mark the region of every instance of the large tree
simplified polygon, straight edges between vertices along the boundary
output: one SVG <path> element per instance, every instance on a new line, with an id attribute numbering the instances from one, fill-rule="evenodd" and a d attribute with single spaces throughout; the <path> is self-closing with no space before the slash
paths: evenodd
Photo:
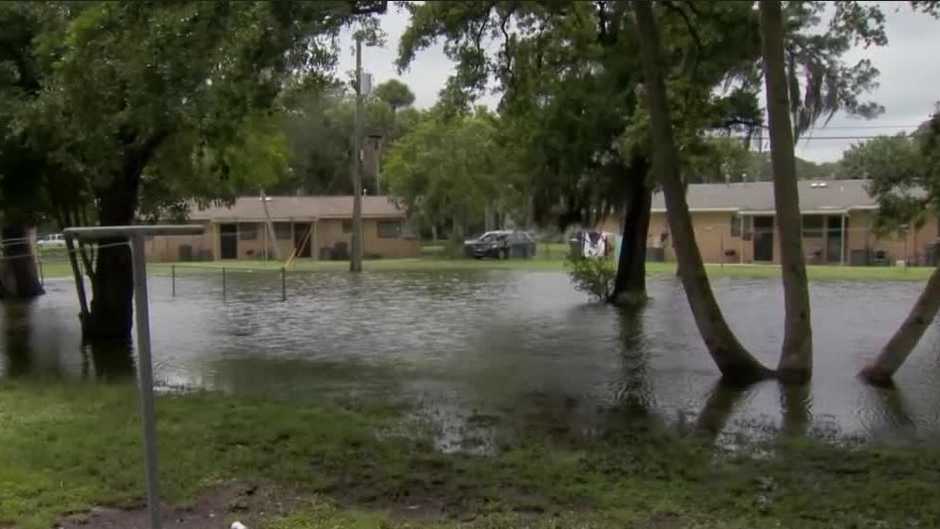
<path id="1" fill-rule="evenodd" d="M 469 228 L 479 225 L 490 205 L 496 205 L 500 211 L 510 211 L 519 207 L 518 193 L 504 176 L 505 159 L 498 141 L 498 122 L 496 117 L 480 107 L 472 114 L 447 115 L 439 109 L 433 110 L 390 149 L 385 171 L 390 193 L 400 201 L 422 228 L 451 224 L 451 239 L 459 244 Z"/>
<path id="2" fill-rule="evenodd" d="M 53 144 L 55 159 L 80 176 L 95 201 L 96 218 L 101 225 L 133 224 L 137 215 L 143 176 L 167 147 L 189 138 L 188 155 L 209 161 L 212 177 L 225 182 L 230 170 L 222 153 L 238 144 L 239 131 L 249 117 L 268 108 L 290 76 L 321 74 L 335 63 L 335 38 L 341 26 L 355 20 L 358 3 L 349 1 L 321 2 L 69 3 L 47 4 L 51 17 L 62 19 L 61 30 L 50 31 L 36 40 L 36 53 L 45 69 L 42 93 L 34 106 L 30 125 Z M 131 325 L 131 272 L 129 252 L 116 241 L 103 241 L 91 272 L 93 298 L 84 329 L 89 338 L 128 338 Z"/>
<path id="3" fill-rule="evenodd" d="M 46 165 L 43 153 L 31 145 L 27 136 L 17 123 L 17 115 L 20 107 L 37 97 L 41 88 L 39 68 L 32 53 L 31 43 L 41 30 L 41 19 L 37 10 L 21 3 L 2 3 L 0 7 L 0 210 L 2 214 L 2 260 L 0 264 L 0 298 L 30 298 L 42 293 L 29 235 L 29 228 L 39 222 L 44 203 L 41 184 Z"/>
<path id="4" fill-rule="evenodd" d="M 645 137 L 643 111 L 635 94 L 639 81 L 639 53 L 625 26 L 628 2 L 574 2 L 526 3 L 510 2 L 471 2 L 428 3 L 411 7 L 413 21 L 401 40 L 399 64 L 407 67 L 418 51 L 440 38 L 459 67 L 442 95 L 446 104 L 465 105 L 495 80 L 501 92 L 500 112 L 506 122 L 507 142 L 516 146 L 529 179 L 528 188 L 536 214 L 542 222 L 553 219 L 563 226 L 571 224 L 593 225 L 601 216 L 619 213 L 623 219 L 623 248 L 614 297 L 619 300 L 645 299 L 645 252 L 653 182 L 649 175 L 649 145 L 634 138 Z M 670 69 L 692 74 L 687 86 L 709 87 L 688 90 L 679 103 L 691 131 L 756 123 L 760 116 L 756 104 L 735 105 L 738 101 L 753 102 L 756 89 L 717 94 L 709 88 L 726 77 L 731 65 L 754 64 L 756 46 L 729 46 L 719 38 L 699 43 L 695 50 L 684 20 L 693 12 L 675 6 L 668 19 L 675 30 L 670 41 Z M 729 18 L 750 18 L 748 6 L 728 4 Z M 737 37 L 748 24 L 724 24 Z M 749 112 L 742 118 L 735 116 L 745 107 Z"/>

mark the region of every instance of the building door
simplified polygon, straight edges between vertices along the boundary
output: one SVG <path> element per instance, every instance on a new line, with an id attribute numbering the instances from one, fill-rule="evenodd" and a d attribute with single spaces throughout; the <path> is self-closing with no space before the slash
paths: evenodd
<path id="1" fill-rule="evenodd" d="M 842 262 L 843 256 L 843 231 L 842 216 L 831 215 L 827 217 L 827 249 L 826 254 L 828 263 L 837 263 Z"/>
<path id="2" fill-rule="evenodd" d="M 294 246 L 296 250 L 296 257 L 311 257 L 311 243 L 312 235 L 310 223 L 294 223 Z"/>
<path id="3" fill-rule="evenodd" d="M 773 261 L 774 247 L 774 218 L 770 216 L 753 217 L 754 261 L 758 261 L 769 262 Z"/>
<path id="4" fill-rule="evenodd" d="M 237 224 L 222 224 L 219 226 L 220 240 L 220 259 L 237 259 L 238 255 L 237 245 L 238 243 L 238 237 Z"/>

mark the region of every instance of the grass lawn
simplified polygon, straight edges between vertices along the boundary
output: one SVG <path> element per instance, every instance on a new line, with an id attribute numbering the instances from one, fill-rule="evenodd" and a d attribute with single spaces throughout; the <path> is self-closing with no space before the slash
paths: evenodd
<path id="1" fill-rule="evenodd" d="M 257 479 L 267 487 L 284 487 L 306 497 L 289 512 L 266 520 L 259 528 L 298 529 L 374 527 L 450 528 L 459 526 L 495 529 L 515 527 L 673 528 L 692 527 L 703 529 L 767 527 L 810 528 L 889 527 L 936 527 L 940 517 L 940 502 L 934 501 L 940 477 L 940 448 L 933 446 L 840 448 L 815 442 L 783 439 L 753 452 L 718 453 L 703 435 L 670 433 L 653 420 L 625 419 L 623 429 L 589 441 L 546 427 L 503 445 L 494 456 L 445 455 L 435 452 L 423 428 L 402 419 L 406 410 L 383 403 L 289 402 L 236 398 L 210 392 L 159 397 L 158 402 L 162 492 L 168 503 L 188 505 L 214 484 Z M 64 513 L 85 511 L 93 506 L 139 506 L 144 492 L 135 391 L 131 384 L 70 384 L 34 381 L 0 381 L 0 527 L 47 529 Z M 224 513 L 214 526 L 225 527 L 240 514 Z M 422 505 L 434 505 L 434 509 L 413 511 Z"/>
<path id="2" fill-rule="evenodd" d="M 439 245 L 428 245 L 422 248 L 422 256 L 417 258 L 364 260 L 364 270 L 371 271 L 499 270 L 538 271 L 563 271 L 565 267 L 564 256 L 566 252 L 566 244 L 539 244 L 536 258 L 503 260 L 485 259 L 449 258 L 444 255 L 444 247 Z M 915 281 L 925 281 L 934 270 L 930 267 L 861 267 L 820 265 L 807 267 L 810 280 Z M 179 271 L 214 271 L 220 268 L 257 271 L 278 270 L 284 265 L 277 261 L 247 260 L 193 262 L 175 263 Z M 776 265 L 746 264 L 728 264 L 724 266 L 711 264 L 706 266 L 709 276 L 714 279 L 723 277 L 748 278 L 780 277 L 780 268 Z M 70 277 L 72 271 L 63 252 L 44 256 L 43 273 L 46 278 Z M 340 271 L 348 269 L 348 261 L 318 261 L 310 259 L 297 259 L 292 267 L 293 271 Z M 662 263 L 648 262 L 647 268 L 648 275 L 675 274 L 675 263 Z M 149 268 L 153 273 L 168 274 L 173 263 L 150 263 Z"/>

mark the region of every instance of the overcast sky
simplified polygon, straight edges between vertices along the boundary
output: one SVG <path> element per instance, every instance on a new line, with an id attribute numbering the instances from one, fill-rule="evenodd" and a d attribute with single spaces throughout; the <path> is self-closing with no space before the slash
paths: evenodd
<path id="1" fill-rule="evenodd" d="M 870 136 L 911 130 L 929 117 L 940 96 L 940 22 L 926 15 L 912 13 L 905 3 L 883 2 L 889 43 L 886 47 L 852 50 L 845 58 L 848 63 L 868 57 L 880 71 L 880 87 L 869 97 L 886 107 L 885 113 L 872 121 L 836 115 L 827 127 L 810 131 L 797 146 L 797 156 L 820 162 L 838 160 L 843 150 L 861 139 L 822 140 L 817 138 L 829 136 L 847 137 Z M 399 38 L 407 25 L 409 15 L 395 7 L 390 7 L 389 12 L 382 17 L 381 24 L 388 37 L 384 48 L 363 48 L 363 68 L 374 75 L 376 84 L 391 78 L 397 78 L 408 84 L 416 96 L 416 106 L 423 108 L 433 105 L 441 88 L 453 70 L 453 64 L 444 54 L 440 45 L 419 53 L 409 70 L 399 75 L 394 65 Z M 350 38 L 348 34 L 343 37 L 339 72 L 353 70 L 355 62 Z M 481 102 L 493 107 L 499 98 L 490 95 Z"/>

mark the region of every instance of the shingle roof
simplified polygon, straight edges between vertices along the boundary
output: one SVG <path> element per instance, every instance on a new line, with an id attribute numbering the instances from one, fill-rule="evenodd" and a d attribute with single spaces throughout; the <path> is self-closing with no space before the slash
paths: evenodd
<path id="1" fill-rule="evenodd" d="M 747 211 L 774 211 L 773 182 L 746 182 L 742 183 L 689 184 L 686 197 L 691 211 L 723 210 Z M 803 212 L 818 211 L 844 211 L 850 209 L 867 209 L 877 207 L 877 201 L 867 193 L 865 180 L 800 180 L 798 184 L 800 203 L 800 208 Z M 660 191 L 653 196 L 652 211 L 665 211 L 664 197 Z"/>
<path id="2" fill-rule="evenodd" d="M 269 196 L 266 201 L 272 220 L 305 219 L 326 218 L 335 219 L 352 218 L 353 196 Z M 193 208 L 188 217 L 192 220 L 231 221 L 265 221 L 266 217 L 261 199 L 257 196 L 239 197 L 232 206 L 212 206 L 203 209 Z M 362 200 L 362 213 L 364 218 L 402 218 L 406 214 L 386 196 L 365 196 Z"/>

